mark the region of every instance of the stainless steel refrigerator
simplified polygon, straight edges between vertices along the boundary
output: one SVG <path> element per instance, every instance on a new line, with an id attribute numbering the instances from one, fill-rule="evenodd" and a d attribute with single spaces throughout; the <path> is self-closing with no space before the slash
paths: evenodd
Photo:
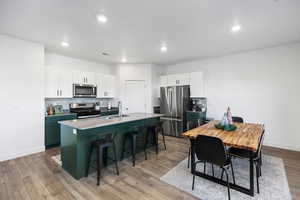
<path id="1" fill-rule="evenodd" d="M 170 87 L 161 87 L 160 90 L 160 101 L 161 105 L 160 106 L 161 112 L 165 116 L 161 118 L 164 122 L 163 127 L 166 135 L 174 136 L 177 137 L 181 137 L 181 133 L 183 133 L 186 128 L 186 111 L 190 109 L 190 90 L 189 86 L 174 86 Z"/>

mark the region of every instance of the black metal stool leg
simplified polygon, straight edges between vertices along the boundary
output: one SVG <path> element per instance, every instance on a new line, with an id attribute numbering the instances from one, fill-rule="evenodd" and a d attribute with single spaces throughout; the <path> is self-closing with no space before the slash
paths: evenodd
<path id="1" fill-rule="evenodd" d="M 214 178 L 214 166 L 215 165 L 211 164 L 212 170 L 212 174 Z"/>
<path id="2" fill-rule="evenodd" d="M 93 149 L 94 148 L 93 145 L 91 145 L 88 157 L 88 162 L 86 170 L 86 172 L 85 176 L 88 177 L 89 170 L 90 166 L 91 160 Z"/>
<path id="3" fill-rule="evenodd" d="M 126 147 L 127 135 L 125 135 L 123 141 L 123 143 L 121 155 L 121 159 L 119 160 L 123 160 L 124 159 L 124 155 Z"/>
<path id="4" fill-rule="evenodd" d="M 102 160 L 102 149 L 98 147 L 97 148 L 97 184 L 99 187 L 100 183 L 101 169 L 101 161 L 99 160 Z"/>
<path id="5" fill-rule="evenodd" d="M 204 175 L 206 172 L 206 162 L 204 162 Z"/>
<path id="6" fill-rule="evenodd" d="M 135 162 L 136 150 L 136 139 L 137 135 L 133 134 L 132 139 L 132 156 L 133 166 L 135 166 Z"/>
<path id="7" fill-rule="evenodd" d="M 119 175 L 118 162 L 116 151 L 115 144 L 113 141 L 112 148 L 114 156 L 115 167 L 116 169 L 117 175 Z"/>
<path id="8" fill-rule="evenodd" d="M 156 151 L 156 154 L 158 154 L 158 132 L 155 127 L 154 132 L 154 139 Z"/>
<path id="9" fill-rule="evenodd" d="M 148 139 L 149 133 L 149 129 L 147 129 L 145 139 L 144 148 L 145 160 L 147 160 L 147 149 Z"/>
<path id="10" fill-rule="evenodd" d="M 161 133 L 163 138 L 163 142 L 165 150 L 167 150 L 166 145 L 164 131 L 162 127 L 161 128 Z"/>

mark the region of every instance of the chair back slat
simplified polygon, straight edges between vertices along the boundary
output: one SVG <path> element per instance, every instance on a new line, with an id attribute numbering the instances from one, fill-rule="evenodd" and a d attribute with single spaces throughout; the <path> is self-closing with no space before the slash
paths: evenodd
<path id="1" fill-rule="evenodd" d="M 233 122 L 240 123 L 244 123 L 244 121 L 242 117 L 237 116 L 233 116 L 232 119 Z"/>
<path id="2" fill-rule="evenodd" d="M 215 137 L 200 135 L 198 135 L 195 141 L 194 150 L 199 161 L 200 160 L 205 161 L 220 166 L 224 166 L 226 162 L 227 158 L 226 151 L 224 145 L 224 144 L 221 139 Z"/>
<path id="3" fill-rule="evenodd" d="M 261 151 L 264 140 L 265 133 L 265 129 L 264 128 L 262 135 L 261 135 L 259 144 L 256 154 L 259 155 Z"/>

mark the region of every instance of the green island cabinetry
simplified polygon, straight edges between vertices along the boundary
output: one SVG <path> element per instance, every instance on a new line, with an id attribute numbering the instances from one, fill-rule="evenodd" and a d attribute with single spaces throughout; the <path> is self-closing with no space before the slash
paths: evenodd
<path id="1" fill-rule="evenodd" d="M 116 147 L 117 159 L 120 160 L 124 137 L 124 133 L 134 129 L 135 127 L 139 127 L 139 132 L 137 140 L 137 153 L 143 151 L 143 147 L 145 143 L 146 127 L 156 125 L 160 120 L 160 114 L 144 114 L 144 117 L 139 114 L 133 115 L 129 114 L 129 118 L 124 117 L 124 120 L 120 118 L 110 119 L 92 119 L 76 120 L 61 122 L 61 156 L 63 169 L 65 170 L 76 179 L 84 178 L 87 167 L 88 154 L 90 150 L 92 141 L 104 137 L 108 133 L 114 133 L 115 137 L 114 139 Z M 104 163 L 110 164 L 108 157 L 112 157 L 111 149 L 108 149 L 104 155 Z M 130 142 L 127 142 L 126 151 L 130 151 Z M 81 128 L 84 123 L 90 126 L 90 127 Z M 153 139 L 155 134 L 148 134 Z M 130 156 L 130 153 L 126 153 L 124 157 Z M 151 142 L 149 146 L 154 145 Z M 149 141 L 152 141 L 149 137 Z M 94 159 L 95 155 L 93 155 Z"/>
<path id="2" fill-rule="evenodd" d="M 46 116 L 45 119 L 45 144 L 46 148 L 48 148 L 61 145 L 60 144 L 60 123 L 59 125 L 58 121 L 68 120 L 71 120 L 76 118 L 76 114 L 66 113 L 67 114 L 62 114 Z"/>

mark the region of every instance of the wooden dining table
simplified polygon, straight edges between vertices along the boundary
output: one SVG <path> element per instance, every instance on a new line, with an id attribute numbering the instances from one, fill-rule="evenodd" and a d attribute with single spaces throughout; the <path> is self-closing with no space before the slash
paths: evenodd
<path id="1" fill-rule="evenodd" d="M 191 173 L 201 177 L 226 186 L 228 183 L 214 176 L 209 175 L 195 170 L 194 162 L 195 162 L 194 142 L 198 135 L 202 135 L 216 137 L 221 139 L 226 146 L 232 147 L 249 150 L 252 154 L 249 160 L 249 178 L 250 188 L 246 188 L 242 186 L 232 183 L 230 183 L 230 188 L 231 188 L 254 197 L 254 156 L 256 151 L 258 150 L 260 139 L 263 133 L 264 128 L 264 124 L 246 123 L 233 123 L 238 128 L 234 131 L 226 131 L 219 129 L 215 128 L 215 125 L 219 123 L 219 121 L 211 121 L 211 122 L 193 129 L 187 131 L 182 134 L 185 137 L 189 138 L 191 142 Z"/>

